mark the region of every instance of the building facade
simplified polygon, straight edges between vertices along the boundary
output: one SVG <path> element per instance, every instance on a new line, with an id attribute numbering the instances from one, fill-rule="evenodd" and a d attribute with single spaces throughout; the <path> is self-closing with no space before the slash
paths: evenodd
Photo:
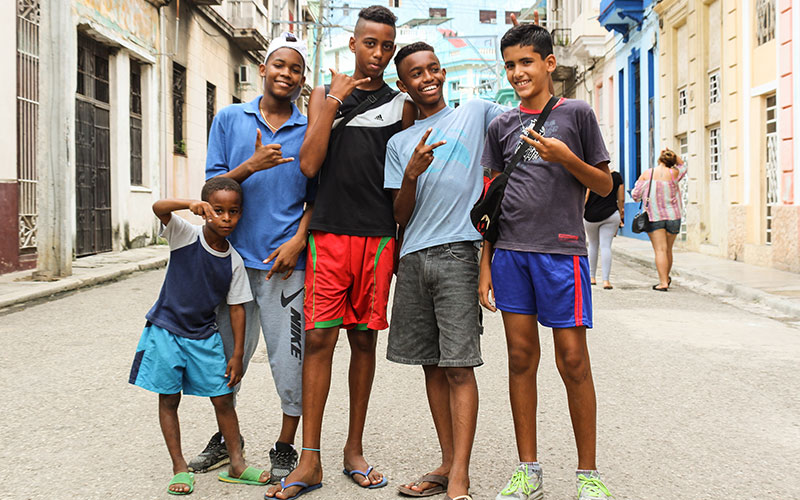
<path id="1" fill-rule="evenodd" d="M 160 197 L 197 197 L 203 182 L 207 134 L 216 110 L 231 103 L 254 98 L 260 91 L 258 69 L 272 31 L 266 3 L 259 0 L 208 0 L 183 2 L 163 0 L 73 0 L 64 5 L 56 0 L 16 0 L 4 3 L 3 35 L 8 38 L 0 57 L 15 74 L 0 85 L 0 101 L 15 112 L 0 117 L 1 145 L 17 161 L 5 163 L 0 172 L 0 190 L 4 220 L 0 228 L 0 273 L 43 266 L 43 256 L 55 250 L 63 255 L 57 270 L 43 269 L 47 278 L 70 274 L 71 258 L 142 246 L 156 241 L 158 226 L 149 207 Z M 64 144 L 54 156 L 48 153 L 53 142 Z M 51 232 L 53 225 L 64 226 L 61 238 Z M 55 20 L 51 16 L 61 8 L 64 15 Z M 62 73 L 51 69 L 60 65 L 67 69 Z M 40 116 L 49 117 L 45 127 Z"/>
<path id="2" fill-rule="evenodd" d="M 710 2 L 691 0 L 664 0 L 655 7 L 662 21 L 660 33 L 664 41 L 660 51 L 662 88 L 661 141 L 689 158 L 687 223 L 686 246 L 690 249 L 759 265 L 800 272 L 800 205 L 798 201 L 798 159 L 793 133 L 800 124 L 797 106 L 798 90 L 792 82 L 800 51 L 795 41 L 798 28 L 798 9 L 788 1 L 764 0 L 714 0 Z"/>

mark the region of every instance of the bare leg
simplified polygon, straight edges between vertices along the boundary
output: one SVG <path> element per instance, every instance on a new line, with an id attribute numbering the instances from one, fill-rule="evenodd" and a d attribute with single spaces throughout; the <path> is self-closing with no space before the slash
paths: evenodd
<path id="1" fill-rule="evenodd" d="M 477 421 L 478 405 L 478 390 L 472 367 L 445 368 L 449 387 L 450 413 L 452 417 L 453 461 L 449 477 L 448 496 L 452 498 L 469 493 L 469 465 Z"/>
<path id="2" fill-rule="evenodd" d="M 502 313 L 506 336 L 509 362 L 509 391 L 519 458 L 523 462 L 537 462 L 537 374 L 540 357 L 540 346 L 538 333 L 537 316 L 504 312 Z"/>
<path id="3" fill-rule="evenodd" d="M 652 245 L 654 250 L 655 258 L 655 262 L 659 278 L 659 288 L 668 288 L 669 268 L 668 263 L 667 248 L 666 229 L 659 229 L 648 233 Z"/>
<path id="4" fill-rule="evenodd" d="M 181 393 L 174 394 L 159 394 L 159 419 L 160 425 L 173 466 L 173 474 L 177 474 L 181 472 L 188 472 L 188 466 L 182 454 L 180 428 L 178 414 L 178 409 L 181 398 Z M 169 486 L 169 490 L 177 492 L 188 492 L 190 488 L 188 484 L 179 483 Z"/>
<path id="5" fill-rule="evenodd" d="M 294 444 L 296 435 L 300 420 L 300 416 L 291 416 L 284 413 L 282 416 L 282 423 L 280 433 L 278 439 L 279 442 L 290 444 Z"/>
<path id="6" fill-rule="evenodd" d="M 349 386 L 350 408 L 348 434 L 343 453 L 343 464 L 345 469 L 366 471 L 369 465 L 363 455 L 363 435 L 371 390 L 375 372 L 377 337 L 376 331 L 370 330 L 362 331 L 356 330 L 349 330 L 348 339 L 351 351 L 349 370 Z M 383 479 L 383 474 L 373 469 L 368 478 L 357 474 L 354 478 L 360 481 L 362 486 L 380 483 Z"/>
<path id="7" fill-rule="evenodd" d="M 453 441 L 453 429 L 450 400 L 450 385 L 444 369 L 434 365 L 423 366 L 425 378 L 427 397 L 442 454 L 442 464 L 430 473 L 448 477 L 453 463 L 454 446 Z M 435 487 L 435 483 L 423 482 L 418 485 L 411 483 L 405 485 L 406 487 L 416 491 L 423 491 Z"/>
<path id="8" fill-rule="evenodd" d="M 674 243 L 677 237 L 677 234 L 666 233 L 666 249 L 668 265 L 667 266 L 667 272 L 668 278 L 671 273 L 673 262 L 673 249 Z"/>
<path id="9" fill-rule="evenodd" d="M 586 338 L 586 327 L 573 327 L 571 328 L 553 328 L 556 362 L 558 369 L 566 388 L 570 413 L 578 452 L 578 469 L 592 470 L 596 469 L 596 399 Z"/>
<path id="10" fill-rule="evenodd" d="M 242 452 L 238 420 L 234 404 L 234 394 L 229 394 L 210 398 L 214 408 L 219 428 L 224 438 L 224 440 L 230 459 L 229 476 L 239 478 L 246 468 L 246 464 Z M 270 477 L 269 472 L 265 471 L 259 478 L 259 481 L 266 483 Z"/>
<path id="11" fill-rule="evenodd" d="M 305 358 L 303 364 L 302 402 L 303 410 L 303 446 L 307 448 L 320 449 L 321 429 L 324 410 L 330 387 L 333 354 L 338 336 L 338 327 L 330 328 L 307 330 L 305 341 Z M 286 477 L 285 484 L 301 481 L 311 485 L 321 482 L 323 475 L 319 452 L 302 450 L 297 468 Z M 266 496 L 284 499 L 294 496 L 301 488 L 291 487 L 282 492 L 280 485 L 274 485 L 267 490 Z"/>

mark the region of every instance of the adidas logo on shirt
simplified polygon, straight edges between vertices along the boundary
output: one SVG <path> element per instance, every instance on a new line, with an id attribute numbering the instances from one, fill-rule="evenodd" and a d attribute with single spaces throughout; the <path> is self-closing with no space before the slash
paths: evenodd
<path id="1" fill-rule="evenodd" d="M 376 116 L 375 119 L 376 120 L 380 121 L 384 121 L 384 120 L 381 114 L 380 114 Z"/>

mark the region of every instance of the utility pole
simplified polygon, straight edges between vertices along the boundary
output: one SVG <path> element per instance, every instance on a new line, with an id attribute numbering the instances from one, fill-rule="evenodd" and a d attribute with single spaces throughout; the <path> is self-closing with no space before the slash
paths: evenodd
<path id="1" fill-rule="evenodd" d="M 318 14 L 316 30 L 315 43 L 314 69 L 313 82 L 313 87 L 315 88 L 319 85 L 320 75 L 320 68 L 322 52 L 323 28 L 323 24 L 322 22 L 326 6 L 326 0 L 320 0 Z"/>
<path id="2" fill-rule="evenodd" d="M 39 212 L 37 226 L 37 270 L 34 274 L 34 280 L 55 280 L 72 274 L 73 235 L 74 213 L 70 209 L 74 189 L 75 157 L 74 137 L 75 109 L 75 87 L 77 40 L 71 20 L 70 3 L 62 0 L 42 0 L 40 6 L 41 17 L 40 34 L 40 100 L 38 122 L 41 126 L 37 141 L 37 169 L 38 179 L 37 194 Z"/>

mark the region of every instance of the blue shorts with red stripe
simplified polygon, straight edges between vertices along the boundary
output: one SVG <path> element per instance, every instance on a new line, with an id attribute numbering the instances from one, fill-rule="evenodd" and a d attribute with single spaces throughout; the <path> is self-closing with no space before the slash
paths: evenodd
<path id="1" fill-rule="evenodd" d="M 530 315 L 538 315 L 538 322 L 544 326 L 555 328 L 567 328 L 577 326 L 592 327 L 592 307 L 588 260 L 586 256 L 577 256 L 496 249 L 491 268 L 495 302 L 497 308 L 506 312 Z"/>

